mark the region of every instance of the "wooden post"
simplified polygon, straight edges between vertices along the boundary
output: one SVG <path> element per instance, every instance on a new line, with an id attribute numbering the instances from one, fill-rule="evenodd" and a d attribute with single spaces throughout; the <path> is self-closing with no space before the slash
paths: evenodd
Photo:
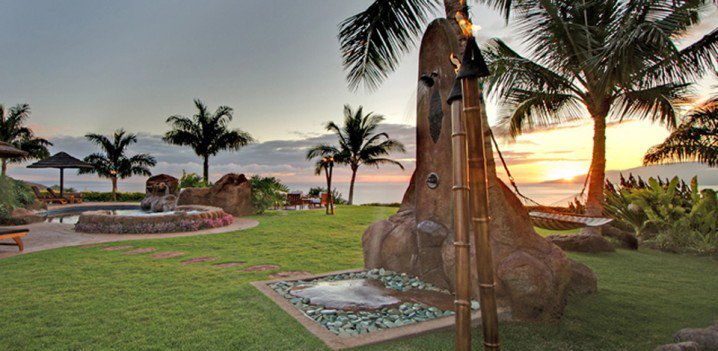
<path id="1" fill-rule="evenodd" d="M 489 71 L 474 38 L 469 36 L 457 79 L 461 79 L 464 117 L 466 119 L 468 154 L 470 198 L 470 208 L 473 226 L 479 289 L 479 296 L 482 318 L 482 324 L 485 350 L 499 351 L 498 320 L 495 293 L 495 282 L 489 230 L 489 209 L 488 174 L 484 146 L 484 134 L 481 111 L 482 107 L 480 96 L 479 78 L 487 76 Z"/>
<path id="2" fill-rule="evenodd" d="M 64 168 L 60 168 L 60 197 L 62 198 L 64 195 Z"/>

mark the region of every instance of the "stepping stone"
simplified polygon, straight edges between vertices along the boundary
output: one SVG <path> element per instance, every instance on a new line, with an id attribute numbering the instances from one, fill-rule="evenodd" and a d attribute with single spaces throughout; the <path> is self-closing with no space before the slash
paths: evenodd
<path id="1" fill-rule="evenodd" d="M 180 262 L 184 265 L 188 265 L 191 264 L 204 262 L 216 260 L 217 259 L 216 257 L 206 256 L 204 257 L 199 257 L 187 260 Z"/>
<path id="2" fill-rule="evenodd" d="M 215 266 L 225 268 L 235 267 L 244 265 L 247 262 L 228 262 L 224 263 L 219 263 L 213 265 Z"/>
<path id="3" fill-rule="evenodd" d="M 156 251 L 156 249 L 151 247 L 149 248 L 140 248 L 133 250 L 124 252 L 121 254 L 130 255 L 141 254 Z"/>
<path id="4" fill-rule="evenodd" d="M 271 270 L 279 268 L 279 266 L 275 265 L 254 265 L 256 266 L 251 266 L 246 268 L 240 271 L 247 272 L 255 272 Z"/>
<path id="5" fill-rule="evenodd" d="M 161 252 L 151 255 L 152 258 L 159 259 L 163 259 L 176 257 L 181 256 L 185 254 L 184 252 L 174 251 L 176 252 Z"/>
<path id="6" fill-rule="evenodd" d="M 108 251 L 114 251 L 128 249 L 133 248 L 133 246 L 127 245 L 124 245 L 120 246 L 112 246 L 104 248 L 101 250 Z"/>
<path id="7" fill-rule="evenodd" d="M 100 247 L 107 246 L 107 244 L 102 243 L 100 244 L 95 244 L 79 246 L 78 248 L 83 249 L 87 249 L 96 248 Z"/>
<path id="8" fill-rule="evenodd" d="M 302 271 L 283 271 L 285 272 L 280 272 L 269 275 L 270 280 L 271 279 L 280 279 L 289 278 L 293 277 L 310 275 L 311 273 L 310 272 Z"/>

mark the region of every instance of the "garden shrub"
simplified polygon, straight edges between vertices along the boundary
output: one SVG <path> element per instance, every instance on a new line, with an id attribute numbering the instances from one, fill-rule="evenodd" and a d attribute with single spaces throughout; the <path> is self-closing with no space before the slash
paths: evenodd
<path id="1" fill-rule="evenodd" d="M 197 174 L 192 172 L 193 173 L 188 173 L 183 169 L 182 175 L 179 181 L 179 185 L 178 185 L 180 189 L 187 188 L 199 188 L 210 187 L 212 183 L 205 182 L 203 178 Z"/>
<path id="2" fill-rule="evenodd" d="M 252 203 L 257 214 L 261 214 L 276 203 L 280 203 L 286 199 L 286 192 L 290 191 L 286 185 L 282 184 L 278 178 L 272 177 L 262 177 L 255 175 L 250 178 L 252 190 Z"/>
<path id="3" fill-rule="evenodd" d="M 718 198 L 716 192 L 710 189 L 698 190 L 697 178 L 693 178 L 689 186 L 677 178 L 664 182 L 651 177 L 647 182 L 635 187 L 623 187 L 607 186 L 606 197 L 606 212 L 615 219 L 634 228 L 638 238 L 648 244 L 664 251 L 677 252 L 689 252 L 703 254 L 718 254 Z"/>
<path id="4" fill-rule="evenodd" d="M 112 192 L 82 192 L 84 201 L 89 202 L 112 202 Z M 138 202 L 145 198 L 145 193 L 139 192 L 117 192 L 117 202 Z"/>
<path id="5" fill-rule="evenodd" d="M 345 204 L 347 203 L 346 199 L 343 198 L 343 194 L 337 191 L 336 187 L 335 189 L 332 190 L 332 195 L 333 203 L 336 204 Z M 311 187 L 308 193 L 309 196 L 317 197 L 321 194 L 326 192 L 326 188 L 320 187 Z"/>

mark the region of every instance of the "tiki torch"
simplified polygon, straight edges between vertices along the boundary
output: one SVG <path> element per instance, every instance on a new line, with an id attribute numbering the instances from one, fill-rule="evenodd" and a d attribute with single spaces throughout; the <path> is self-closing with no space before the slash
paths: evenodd
<path id="1" fill-rule="evenodd" d="M 498 321 L 495 293 L 495 283 L 489 231 L 489 209 L 488 176 L 484 145 L 484 132 L 481 117 L 481 102 L 479 82 L 479 78 L 489 76 L 489 71 L 473 36 L 469 36 L 457 77 L 461 82 L 462 89 L 463 111 L 467 130 L 468 166 L 470 209 L 473 227 L 479 288 L 479 294 L 485 350 L 499 350 Z"/>
<path id="2" fill-rule="evenodd" d="M 457 351 L 471 351 L 471 300 L 470 270 L 469 205 L 469 195 L 467 165 L 467 151 L 465 123 L 461 111 L 462 94 L 461 89 L 461 83 L 457 78 L 447 101 L 451 108 L 452 136 L 452 155 L 453 185 L 452 190 L 454 210 L 455 252 L 455 274 L 456 278 L 455 313 L 455 323 L 456 327 L 455 342 Z M 452 61 L 459 62 L 452 55 Z"/>
<path id="3" fill-rule="evenodd" d="M 325 156 L 322 160 L 325 168 L 325 174 L 327 182 L 327 195 L 326 214 L 329 215 L 329 214 L 334 215 L 334 208 L 332 192 L 331 187 L 331 183 L 333 172 L 334 160 L 334 156 L 326 158 Z"/>

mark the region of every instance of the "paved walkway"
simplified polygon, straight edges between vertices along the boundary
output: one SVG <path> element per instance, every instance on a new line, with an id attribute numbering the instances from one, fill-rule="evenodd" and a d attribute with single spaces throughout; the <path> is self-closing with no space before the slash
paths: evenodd
<path id="1" fill-rule="evenodd" d="M 226 227 L 216 228 L 193 232 L 154 234 L 88 234 L 75 232 L 72 224 L 51 223 L 43 222 L 22 226 L 30 229 L 29 235 L 22 237 L 25 248 L 24 252 L 20 253 L 16 246 L 10 246 L 0 245 L 0 258 L 62 247 L 129 240 L 136 240 L 179 237 L 214 234 L 224 233 L 256 227 L 260 223 L 252 219 L 234 217 L 234 223 Z M 60 208 L 93 205 L 89 203 L 64 206 Z M 102 203 L 102 205 L 110 205 L 113 203 Z M 57 209 L 57 206 L 52 206 L 52 209 Z"/>

